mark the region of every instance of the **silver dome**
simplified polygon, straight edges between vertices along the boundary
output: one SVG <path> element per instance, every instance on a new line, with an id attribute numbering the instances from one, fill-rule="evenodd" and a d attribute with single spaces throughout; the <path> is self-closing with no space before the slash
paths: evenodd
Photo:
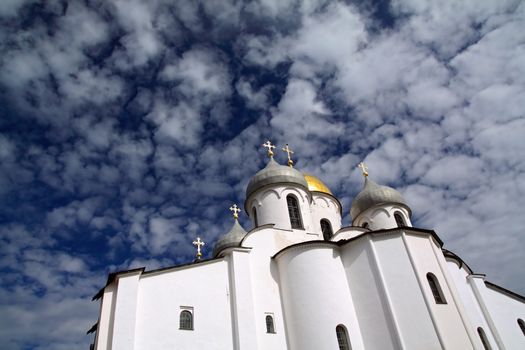
<path id="1" fill-rule="evenodd" d="M 222 236 L 217 242 L 213 250 L 213 256 L 215 257 L 223 250 L 227 248 L 234 247 L 238 247 L 241 241 L 246 234 L 246 232 L 239 223 L 236 218 L 232 227 L 229 232 Z"/>
<path id="2" fill-rule="evenodd" d="M 261 170 L 252 177 L 246 189 L 246 199 L 248 199 L 254 192 L 267 185 L 281 183 L 292 183 L 301 186 L 308 190 L 308 185 L 302 173 L 295 169 L 289 166 L 280 165 L 271 157 L 270 160 L 265 168 Z"/>
<path id="3" fill-rule="evenodd" d="M 410 214 L 410 209 L 401 194 L 391 187 L 379 185 L 366 177 L 364 187 L 360 193 L 354 198 L 350 211 L 350 215 L 354 221 L 361 213 L 370 208 L 379 204 L 392 203 L 399 204 L 407 208 Z"/>

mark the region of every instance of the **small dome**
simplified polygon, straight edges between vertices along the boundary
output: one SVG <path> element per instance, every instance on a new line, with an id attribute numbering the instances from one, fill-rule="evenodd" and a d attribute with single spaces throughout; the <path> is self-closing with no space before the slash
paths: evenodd
<path id="1" fill-rule="evenodd" d="M 404 199 L 400 193 L 391 187 L 379 185 L 366 177 L 364 187 L 360 193 L 353 200 L 350 212 L 353 221 L 361 214 L 361 213 L 370 208 L 379 204 L 392 203 L 399 204 L 407 208 L 410 214 L 410 209 L 407 205 Z"/>
<path id="2" fill-rule="evenodd" d="M 306 189 L 308 185 L 302 173 L 295 169 L 289 166 L 284 166 L 279 164 L 271 157 L 270 160 L 265 168 L 261 170 L 252 177 L 246 189 L 246 200 L 252 194 L 261 188 L 267 185 L 281 183 L 291 183 L 302 186 Z"/>
<path id="3" fill-rule="evenodd" d="M 328 194 L 333 195 L 329 188 L 318 178 L 315 176 L 308 174 L 304 173 L 304 177 L 308 185 L 308 190 L 311 191 L 320 192 Z"/>
<path id="4" fill-rule="evenodd" d="M 239 247 L 240 243 L 246 234 L 246 232 L 239 223 L 236 218 L 232 227 L 229 232 L 222 236 L 217 242 L 213 250 L 213 256 L 215 257 L 223 250 L 227 248 L 234 247 Z"/>

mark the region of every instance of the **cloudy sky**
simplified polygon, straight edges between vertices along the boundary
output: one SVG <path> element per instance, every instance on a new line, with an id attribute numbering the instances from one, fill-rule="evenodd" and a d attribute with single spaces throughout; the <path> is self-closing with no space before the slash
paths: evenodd
<path id="1" fill-rule="evenodd" d="M 352 199 L 363 184 L 356 165 L 362 159 L 368 164 L 372 180 L 398 188 L 412 207 L 414 226 L 435 229 L 447 248 L 461 256 L 477 272 L 486 274 L 488 280 L 525 295 L 525 213 L 525 2 L 517 0 L 363 1 L 204 0 L 200 1 L 127 0 L 41 1 L 0 0 L 0 338 L 3 349 L 86 349 L 92 337 L 84 334 L 97 319 L 98 304 L 89 300 L 104 285 L 108 272 L 142 266 L 152 269 L 191 261 L 194 250 L 190 242 L 199 234 L 207 243 L 205 254 L 208 258 L 214 241 L 232 224 L 227 208 L 234 202 L 242 205 L 246 183 L 266 162 L 261 144 L 268 139 L 281 146 L 287 142 L 295 151 L 296 167 L 321 177 L 344 205 L 344 225 L 351 225 L 348 213 Z M 244 227 L 250 228 L 246 216 L 241 216 Z M 277 160 L 284 164 L 285 154 L 277 154 Z"/>

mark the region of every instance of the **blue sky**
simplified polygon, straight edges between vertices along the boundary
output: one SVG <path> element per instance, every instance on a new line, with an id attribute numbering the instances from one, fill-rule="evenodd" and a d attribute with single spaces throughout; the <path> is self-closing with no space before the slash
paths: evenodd
<path id="1" fill-rule="evenodd" d="M 268 139 L 281 146 L 288 142 L 294 150 L 296 167 L 322 178 L 344 205 L 344 225 L 349 225 L 350 202 L 363 184 L 356 165 L 363 159 L 368 165 L 371 178 L 400 190 L 412 208 L 414 226 L 435 229 L 447 248 L 461 256 L 476 272 L 488 274 L 486 279 L 524 295 L 525 200 L 525 4 L 521 1 L 446 0 L 433 2 L 412 0 L 343 2 L 315 0 L 301 1 L 266 0 L 254 1 L 33 1 L 5 0 L 0 2 L 0 337 L 3 349 L 86 349 L 91 337 L 84 334 L 97 319 L 98 304 L 90 301 L 111 271 L 143 266 L 152 269 L 191 261 L 194 251 L 191 243 L 198 234 L 207 242 L 204 253 L 209 258 L 214 241 L 232 225 L 229 207 L 235 202 L 242 206 L 245 188 L 251 176 L 265 164 L 262 143 Z M 248 219 L 241 212 L 241 223 L 249 230 Z M 285 154 L 277 154 L 277 160 L 284 164 Z"/>

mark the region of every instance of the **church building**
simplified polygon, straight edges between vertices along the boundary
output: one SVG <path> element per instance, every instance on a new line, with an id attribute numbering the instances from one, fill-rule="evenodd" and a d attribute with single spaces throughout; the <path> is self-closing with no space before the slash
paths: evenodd
<path id="1" fill-rule="evenodd" d="M 360 163 L 365 185 L 353 200 L 350 210 L 352 226 L 342 226 L 342 205 L 320 178 L 294 169 L 288 145 L 282 149 L 288 153 L 288 165 L 282 165 L 273 159 L 273 146 L 269 141 L 262 145 L 268 149 L 269 160 L 266 166 L 252 177 L 246 189 L 244 211 L 252 221 L 248 231 L 238 223 L 239 207 L 231 206 L 234 218 L 232 228 L 217 241 L 211 259 L 200 259 L 201 239 L 194 241 L 200 253 L 194 263 L 147 271 L 143 268 L 110 273 L 106 284 L 92 299 L 101 301 L 99 319 L 89 332 L 94 334 L 93 350 L 328 350 L 448 349 L 452 350 L 525 349 L 525 297 L 491 283 L 481 274 L 474 273 L 459 256 L 443 248 L 443 243 L 435 231 L 411 226 L 411 209 L 401 194 L 392 188 L 378 184 L 368 177 L 366 166 Z"/>

